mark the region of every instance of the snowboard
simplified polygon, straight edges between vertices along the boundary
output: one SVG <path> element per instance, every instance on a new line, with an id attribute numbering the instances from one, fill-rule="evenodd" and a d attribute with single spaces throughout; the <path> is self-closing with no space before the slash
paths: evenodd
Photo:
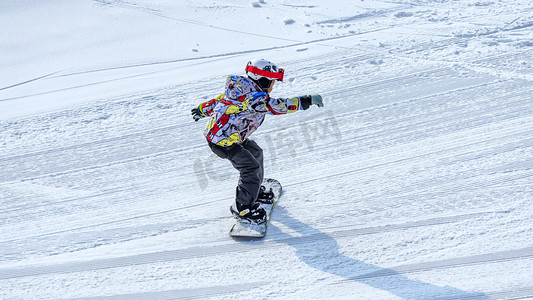
<path id="1" fill-rule="evenodd" d="M 258 224 L 250 224 L 249 222 L 235 219 L 233 224 L 228 234 L 233 237 L 248 237 L 261 238 L 265 236 L 270 219 L 272 211 L 281 195 L 282 191 L 282 186 L 277 180 L 273 179 L 264 179 L 262 185 L 265 186 L 266 190 L 272 189 L 274 195 L 272 204 L 261 204 L 261 207 L 265 209 L 267 217 L 266 223 Z"/>

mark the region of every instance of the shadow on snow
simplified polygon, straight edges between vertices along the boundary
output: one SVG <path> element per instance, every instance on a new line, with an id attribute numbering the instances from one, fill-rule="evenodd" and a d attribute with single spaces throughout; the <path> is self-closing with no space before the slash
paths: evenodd
<path id="1" fill-rule="evenodd" d="M 466 292 L 450 286 L 439 286 L 409 278 L 394 270 L 380 267 L 343 255 L 339 250 L 339 246 L 334 238 L 290 216 L 287 210 L 278 204 L 275 210 L 276 220 L 305 236 L 296 237 L 283 233 L 271 223 L 268 233 L 277 235 L 276 241 L 295 248 L 296 254 L 300 260 L 315 269 L 345 278 L 346 281 L 358 282 L 390 293 L 397 296 L 408 299 L 490 299 L 486 294 Z"/>

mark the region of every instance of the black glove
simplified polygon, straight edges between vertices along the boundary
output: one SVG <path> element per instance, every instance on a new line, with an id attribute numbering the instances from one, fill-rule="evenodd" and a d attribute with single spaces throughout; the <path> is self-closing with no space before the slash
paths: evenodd
<path id="1" fill-rule="evenodd" d="M 192 115 L 195 121 L 201 120 L 200 119 L 205 117 L 202 113 L 198 107 L 193 109 L 192 108 L 191 113 Z"/>
<path id="2" fill-rule="evenodd" d="M 322 96 L 321 96 L 317 94 L 313 95 L 300 96 L 301 105 L 303 110 L 307 110 L 311 105 L 316 105 L 319 107 L 323 107 Z"/>

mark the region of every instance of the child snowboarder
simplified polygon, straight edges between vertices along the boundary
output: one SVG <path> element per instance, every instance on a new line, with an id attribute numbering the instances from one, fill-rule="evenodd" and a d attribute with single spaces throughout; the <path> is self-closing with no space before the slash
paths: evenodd
<path id="1" fill-rule="evenodd" d="M 225 93 L 209 101 L 202 103 L 191 111 L 195 121 L 207 116 L 212 116 L 204 132 L 210 148 L 216 155 L 224 159 L 228 159 L 240 173 L 240 178 L 236 191 L 236 199 L 230 210 L 234 217 L 252 223 L 259 224 L 266 221 L 266 213 L 259 203 L 268 203 L 271 197 L 271 191 L 265 191 L 261 185 L 264 173 L 263 162 L 263 151 L 255 141 L 248 139 L 251 134 L 262 124 L 266 114 L 279 115 L 307 109 L 312 105 L 323 106 L 321 95 L 309 95 L 290 98 L 270 98 L 270 94 L 276 81 L 283 81 L 284 69 L 278 68 L 275 64 L 263 59 L 256 59 L 248 62 L 245 69 L 247 77 L 239 76 L 228 76 L 225 85 Z"/>

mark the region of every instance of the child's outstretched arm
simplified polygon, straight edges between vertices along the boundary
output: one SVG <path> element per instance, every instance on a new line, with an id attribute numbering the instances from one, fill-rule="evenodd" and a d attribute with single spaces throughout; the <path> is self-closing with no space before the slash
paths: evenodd
<path id="1" fill-rule="evenodd" d="M 290 98 L 285 99 L 283 98 L 268 98 L 266 102 L 266 107 L 269 112 L 274 115 L 285 114 L 294 112 L 298 110 L 306 110 L 312 105 L 316 105 L 319 107 L 323 107 L 322 97 L 317 94 L 315 95 L 309 95 Z"/>

